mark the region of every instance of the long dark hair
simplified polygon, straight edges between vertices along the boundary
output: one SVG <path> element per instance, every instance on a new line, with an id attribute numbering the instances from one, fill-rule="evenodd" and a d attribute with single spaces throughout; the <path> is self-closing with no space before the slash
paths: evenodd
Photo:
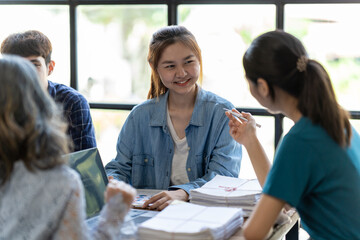
<path id="1" fill-rule="evenodd" d="M 328 74 L 322 65 L 318 62 L 308 58 L 308 54 L 299 39 L 283 31 L 275 30 L 261 35 L 254 40 L 249 48 L 244 55 L 243 59 L 243 63 L 247 78 L 256 84 L 258 78 L 262 78 L 268 83 L 272 99 L 276 99 L 274 88 L 275 86 L 285 91 L 298 99 L 298 109 L 302 114 L 310 119 L 315 124 L 321 125 L 332 138 L 340 145 L 344 147 L 349 145 L 351 137 L 351 126 L 349 120 L 349 114 L 338 103 Z"/>
<path id="2" fill-rule="evenodd" d="M 168 26 L 161 28 L 153 34 L 152 38 L 149 45 L 148 60 L 150 64 L 151 68 L 151 85 L 148 94 L 147 98 L 149 99 L 158 97 L 167 91 L 167 88 L 163 84 L 157 71 L 158 62 L 160 58 L 162 53 L 166 47 L 175 43 L 179 42 L 183 44 L 192 50 L 199 62 L 200 66 L 200 70 L 199 81 L 201 85 L 203 75 L 202 70 L 202 60 L 201 51 L 199 46 L 193 34 L 189 30 L 182 26 L 172 25 L 174 26 Z"/>
<path id="3" fill-rule="evenodd" d="M 40 85 L 36 70 L 30 62 L 20 57 L 12 56 L 4 56 L 0 61 L 0 167 L 0 185 L 2 185 L 10 178 L 14 165 L 15 161 L 23 161 L 26 167 L 31 171 L 38 169 L 49 169 L 64 163 L 64 159 L 62 155 L 68 153 L 69 140 L 66 134 L 67 125 L 62 119 L 60 110 L 50 97 Z"/>

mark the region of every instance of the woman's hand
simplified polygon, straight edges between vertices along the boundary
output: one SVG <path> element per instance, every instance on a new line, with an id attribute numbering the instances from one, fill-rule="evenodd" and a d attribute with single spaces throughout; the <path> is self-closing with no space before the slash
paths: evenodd
<path id="1" fill-rule="evenodd" d="M 239 143 L 245 146 L 251 142 L 254 138 L 255 137 L 256 139 L 256 125 L 255 120 L 250 113 L 248 113 L 242 112 L 241 115 L 249 121 L 245 121 L 235 117 L 228 112 L 224 113 L 226 114 L 230 121 L 229 122 L 230 131 L 229 132 L 233 139 Z M 241 113 L 236 110 L 236 109 L 232 109 L 233 112 Z"/>
<path id="2" fill-rule="evenodd" d="M 177 189 L 179 190 L 171 191 L 163 191 L 153 196 L 148 200 L 144 203 L 143 208 L 146 208 L 154 210 L 158 210 L 160 211 L 170 205 L 173 200 L 178 200 L 187 201 L 189 196 L 188 196 L 187 192 L 181 189 Z"/>
<path id="3" fill-rule="evenodd" d="M 271 163 L 268 159 L 264 150 L 256 135 L 256 125 L 255 120 L 250 113 L 241 112 L 242 116 L 247 119 L 247 121 L 239 119 L 233 116 L 228 112 L 226 112 L 227 117 L 230 119 L 229 124 L 230 130 L 230 134 L 234 140 L 241 144 L 245 147 L 247 151 L 255 172 L 261 186 L 263 187 L 265 183 L 267 175 L 271 167 Z M 234 109 L 232 111 L 240 113 Z"/>
<path id="4" fill-rule="evenodd" d="M 122 195 L 124 203 L 130 208 L 131 205 L 136 195 L 136 190 L 131 186 L 130 185 L 120 181 L 116 180 L 111 177 L 107 186 L 105 193 L 105 201 L 107 202 L 114 196 L 120 193 Z"/>

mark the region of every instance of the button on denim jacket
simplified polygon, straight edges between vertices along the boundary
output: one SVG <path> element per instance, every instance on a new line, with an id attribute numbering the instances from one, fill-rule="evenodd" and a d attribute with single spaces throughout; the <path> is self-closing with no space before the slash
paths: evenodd
<path id="1" fill-rule="evenodd" d="M 139 189 L 166 189 L 173 190 L 181 188 L 188 193 L 193 189 L 201 186 L 218 174 L 233 177 L 238 177 L 241 162 L 242 152 L 241 145 L 232 139 L 229 133 L 228 119 L 225 114 L 223 108 L 232 109 L 233 105 L 228 101 L 212 93 L 199 88 L 191 120 L 185 131 L 189 148 L 189 153 L 186 168 L 190 182 L 182 185 L 170 186 L 170 182 L 174 149 L 174 144 L 167 123 L 167 106 L 168 92 L 156 98 L 148 100 L 134 107 L 123 126 L 118 138 L 117 147 L 117 156 L 104 167 L 108 175 L 126 182 Z"/>

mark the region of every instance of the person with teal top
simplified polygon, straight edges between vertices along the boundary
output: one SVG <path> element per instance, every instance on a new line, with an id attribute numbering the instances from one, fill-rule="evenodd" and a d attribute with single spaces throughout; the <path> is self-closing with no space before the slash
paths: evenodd
<path id="1" fill-rule="evenodd" d="M 295 207 L 300 216 L 302 227 L 307 231 L 311 238 L 316 240 L 335 239 L 360 239 L 360 139 L 359 135 L 349 122 L 349 115 L 337 102 L 330 78 L 323 66 L 318 62 L 310 58 L 301 42 L 295 37 L 283 31 L 275 30 L 261 35 L 254 40 L 243 57 L 243 63 L 251 94 L 266 108 L 272 113 L 282 113 L 293 121 L 294 125 L 281 141 L 275 154 L 272 167 L 256 135 L 255 119 L 248 113 L 240 113 L 249 121 L 244 121 L 226 113 L 230 120 L 230 135 L 247 149 L 256 174 L 263 187 L 263 194 L 256 208 L 245 224 L 243 232 L 246 239 L 264 239 L 284 207 L 288 205 Z"/>

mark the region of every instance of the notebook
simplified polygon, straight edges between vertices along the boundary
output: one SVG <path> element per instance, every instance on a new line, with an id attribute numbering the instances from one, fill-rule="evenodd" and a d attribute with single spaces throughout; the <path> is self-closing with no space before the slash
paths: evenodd
<path id="1" fill-rule="evenodd" d="M 100 212 L 105 203 L 104 194 L 108 181 L 107 176 L 97 147 L 88 149 L 71 153 L 63 156 L 68 159 L 69 166 L 79 173 L 84 187 L 86 202 L 86 207 L 87 223 L 90 227 L 95 225 L 97 223 Z M 149 219 L 155 215 L 154 211 L 149 211 L 137 209 L 131 209 L 125 218 L 125 222 L 124 226 L 131 223 L 137 225 Z"/>

